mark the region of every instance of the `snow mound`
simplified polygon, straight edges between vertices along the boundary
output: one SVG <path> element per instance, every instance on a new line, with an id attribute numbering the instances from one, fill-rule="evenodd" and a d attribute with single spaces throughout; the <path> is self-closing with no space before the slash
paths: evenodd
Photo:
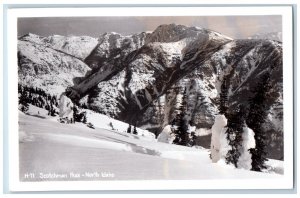
<path id="1" fill-rule="evenodd" d="M 172 136 L 172 132 L 171 125 L 167 125 L 158 136 L 157 141 L 159 142 L 168 143 L 172 143 L 175 138 L 176 137 Z"/>
<path id="2" fill-rule="evenodd" d="M 241 156 L 239 157 L 238 166 L 239 168 L 243 168 L 249 170 L 250 170 L 252 166 L 251 165 L 252 161 L 251 156 L 252 158 L 251 152 L 250 154 L 249 149 L 254 148 L 255 148 L 255 146 L 254 131 L 247 127 L 244 127 L 243 130 L 242 139 L 243 139 L 241 151 Z"/>
<path id="3" fill-rule="evenodd" d="M 70 120 L 73 119 L 73 106 L 74 106 L 71 100 L 72 99 L 70 99 L 63 93 L 60 98 L 59 107 L 59 117 L 62 118 L 66 118 Z"/>
<path id="4" fill-rule="evenodd" d="M 211 147 L 211 154 L 212 162 L 216 163 L 220 159 L 221 155 L 220 157 L 221 148 L 223 148 L 224 143 L 225 142 L 220 140 L 224 140 L 223 136 L 224 132 L 224 128 L 227 124 L 227 120 L 225 116 L 223 115 L 217 115 L 215 118 L 215 122 L 213 126 L 212 127 Z M 226 146 L 227 142 L 227 140 L 225 143 Z M 226 141 L 226 137 L 225 135 L 225 139 Z M 222 152 L 224 152 L 223 150 Z"/>
<path id="5" fill-rule="evenodd" d="M 227 129 L 226 124 L 227 126 L 227 120 L 225 116 L 223 115 L 217 115 L 215 119 L 215 123 L 212 127 L 211 150 L 211 154 L 212 162 L 215 163 L 226 163 L 226 162 L 225 158 L 228 152 L 228 151 L 232 149 L 227 139 L 227 135 L 226 133 Z M 250 152 L 249 149 L 254 148 L 255 148 L 255 144 L 254 133 L 251 129 L 247 127 L 243 127 L 241 147 L 239 151 L 241 155 L 240 156 L 237 164 L 238 168 L 247 169 L 245 170 L 250 170 L 252 166 L 251 165 L 252 161 L 251 157 L 252 157 Z M 223 162 L 218 162 L 221 161 Z"/>

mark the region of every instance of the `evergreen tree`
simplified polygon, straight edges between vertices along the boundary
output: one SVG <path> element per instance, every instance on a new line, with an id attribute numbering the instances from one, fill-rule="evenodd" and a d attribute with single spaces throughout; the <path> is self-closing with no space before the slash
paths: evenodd
<path id="1" fill-rule="evenodd" d="M 228 92 L 227 79 L 228 78 L 224 77 L 221 87 L 220 99 L 219 112 L 221 114 L 225 115 L 225 116 L 227 115 L 228 103 Z"/>
<path id="2" fill-rule="evenodd" d="M 158 120 L 162 121 L 161 122 L 161 125 L 164 119 L 164 109 L 162 104 L 160 98 L 158 98 L 157 103 L 158 111 L 157 112 L 157 116 Z"/>
<path id="3" fill-rule="evenodd" d="M 23 90 L 23 88 L 21 84 L 18 84 L 18 93 L 21 94 L 22 94 Z"/>
<path id="4" fill-rule="evenodd" d="M 75 104 L 73 107 L 73 120 L 74 124 L 76 122 L 78 122 L 78 110 Z"/>
<path id="5" fill-rule="evenodd" d="M 186 98 L 187 98 L 186 94 L 186 90 L 185 88 L 183 95 L 182 101 L 179 111 L 180 109 L 180 113 L 176 115 L 176 121 L 175 121 L 177 126 L 174 130 L 175 138 L 173 142 L 175 144 L 182 145 L 186 146 L 187 145 L 189 141 L 189 137 L 187 132 L 188 128 L 188 125 L 185 116 L 185 111 L 187 104 Z"/>
<path id="6" fill-rule="evenodd" d="M 225 159 L 227 164 L 233 164 L 237 169 L 237 166 L 238 160 L 241 154 L 240 151 L 242 144 L 242 138 L 243 128 L 245 125 L 245 121 L 244 116 L 246 112 L 245 111 L 243 107 L 238 107 L 232 114 L 228 115 L 227 129 L 225 133 L 226 133 L 226 139 L 228 140 L 228 144 L 232 147 L 231 148 L 226 155 Z"/>
<path id="7" fill-rule="evenodd" d="M 83 116 L 83 121 L 82 121 L 85 125 L 87 122 L 86 111 L 85 113 L 84 111 Z"/>
<path id="8" fill-rule="evenodd" d="M 190 147 L 194 147 L 192 146 L 196 145 L 196 141 L 197 135 L 196 137 L 195 132 L 192 132 L 191 135 L 192 136 L 188 139 L 190 139 L 189 144 Z"/>
<path id="9" fill-rule="evenodd" d="M 257 85 L 253 92 L 254 97 L 249 100 L 249 113 L 247 119 L 247 123 L 248 127 L 254 131 L 254 135 L 256 146 L 254 149 L 250 149 L 250 153 L 252 154 L 252 170 L 256 171 L 260 171 L 266 168 L 265 162 L 267 161 L 266 154 L 267 156 L 266 147 L 266 135 L 263 129 L 263 123 L 265 122 L 267 115 L 268 107 L 266 104 L 268 93 L 271 87 L 270 80 L 270 73 L 268 72 L 262 76 L 260 81 Z"/>
<path id="10" fill-rule="evenodd" d="M 46 104 L 45 109 L 49 111 L 50 111 L 50 107 L 49 104 Z M 49 113 L 48 114 L 49 116 Z"/>
<path id="11" fill-rule="evenodd" d="M 48 115 L 53 116 L 57 115 L 56 114 L 56 112 L 52 104 L 50 104 L 50 108 L 48 114 Z"/>
<path id="12" fill-rule="evenodd" d="M 46 106 L 47 111 L 48 109 L 48 114 L 46 115 L 50 115 L 51 114 L 51 110 L 52 110 L 50 106 L 48 106 L 50 105 Z M 48 108 L 47 109 L 47 107 L 48 107 Z"/>
<path id="13" fill-rule="evenodd" d="M 138 133 L 137 132 L 136 125 L 134 125 L 134 127 L 133 134 L 137 135 Z"/>
<path id="14" fill-rule="evenodd" d="M 129 124 L 127 131 L 127 133 L 131 133 L 131 125 Z"/>
<path id="15" fill-rule="evenodd" d="M 179 115 L 178 126 L 175 133 L 177 134 L 179 142 L 178 140 L 178 144 L 181 145 L 187 145 L 188 141 L 188 136 L 187 129 L 188 131 L 188 126 L 184 117 L 184 113 L 182 111 Z"/>
<path id="16" fill-rule="evenodd" d="M 83 109 L 87 109 L 88 108 L 86 103 L 83 103 L 82 106 Z"/>
<path id="17" fill-rule="evenodd" d="M 28 110 L 29 106 L 28 102 L 30 101 L 28 101 L 27 92 L 23 90 L 20 95 L 19 100 L 19 107 L 22 112 L 26 113 Z"/>

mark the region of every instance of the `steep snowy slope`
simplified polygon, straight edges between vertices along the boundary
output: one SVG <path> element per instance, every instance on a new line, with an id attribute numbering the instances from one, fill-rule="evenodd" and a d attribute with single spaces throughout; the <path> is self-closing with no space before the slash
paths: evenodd
<path id="1" fill-rule="evenodd" d="M 41 119 L 43 113 L 40 108 L 35 110 L 31 108 L 30 115 L 26 115 L 20 112 L 19 117 L 20 129 L 19 133 L 20 171 L 20 181 L 68 181 L 75 180 L 79 181 L 104 180 L 148 180 L 153 179 L 164 180 L 219 179 L 278 179 L 282 178 L 283 168 L 283 163 L 279 161 L 272 161 L 268 167 L 268 172 L 264 173 L 232 168 L 224 163 L 213 164 L 209 158 L 209 152 L 205 149 L 199 149 L 161 143 L 152 140 L 144 137 L 100 128 L 92 129 L 88 128 L 82 124 L 64 124 L 58 123 L 55 119 L 45 115 Z M 35 177 L 24 177 L 27 172 L 34 173 Z M 102 119 L 93 121 L 100 123 Z M 37 110 L 41 111 L 37 117 Z"/>
<path id="2" fill-rule="evenodd" d="M 115 33 L 106 33 L 99 37 L 99 42 L 96 47 L 91 53 L 84 61 L 94 70 L 86 74 L 85 78 L 83 78 L 79 84 L 75 86 L 70 90 L 68 90 L 69 96 L 75 99 L 79 99 L 83 96 L 89 91 L 96 86 L 102 81 L 107 80 L 119 72 L 123 70 L 130 57 L 127 56 L 132 52 L 140 48 L 144 44 L 144 40 L 148 33 L 142 33 L 129 36 L 123 36 L 119 34 Z"/>
<path id="3" fill-rule="evenodd" d="M 90 69 L 85 63 L 74 57 L 70 55 L 60 52 L 48 47 L 38 44 L 31 42 L 18 40 L 18 77 L 19 83 L 29 86 L 37 87 L 41 88 L 45 91 L 52 94 L 59 95 L 64 92 L 66 88 L 74 85 L 73 80 L 78 77 L 86 75 L 84 74 Z"/>
<path id="4" fill-rule="evenodd" d="M 215 51 L 224 43 L 230 41 L 227 37 L 224 37 L 214 32 L 198 28 L 188 28 L 184 26 L 179 27 L 184 30 L 177 32 L 177 25 L 171 24 L 172 25 L 161 26 L 146 38 L 147 43 L 137 50 L 129 54 L 122 64 L 124 69 L 110 78 L 105 80 L 98 84 L 97 88 L 93 90 L 89 93 L 89 104 L 91 108 L 101 112 L 108 111 L 118 113 L 113 115 L 125 120 L 132 122 L 138 114 L 137 113 L 145 110 L 155 100 L 166 92 L 171 86 L 193 70 L 197 65 L 186 66 L 188 61 L 184 60 L 192 57 L 192 53 L 202 51 L 207 51 L 204 57 L 208 56 Z M 82 92 L 83 88 L 89 91 L 94 85 L 89 78 L 87 83 L 82 83 L 78 86 L 72 87 L 78 92 Z M 114 73 L 114 68 L 102 62 L 106 68 L 100 75 L 106 74 L 105 77 L 106 78 Z M 161 39 L 169 42 L 159 42 L 157 35 L 163 34 L 167 34 L 166 38 L 161 36 Z M 113 104 L 113 110 L 106 107 L 107 105 Z M 76 94 L 71 93 L 69 97 L 76 96 Z M 188 37 L 191 35 L 196 35 L 196 37 Z M 105 78 L 102 75 L 100 81 Z M 98 75 L 95 73 L 90 76 L 94 76 Z M 202 62 L 206 59 L 202 58 Z"/>
<path id="5" fill-rule="evenodd" d="M 31 42 L 33 43 L 43 45 L 44 47 L 48 47 L 56 50 L 62 52 L 69 54 L 73 56 L 82 60 L 84 60 L 91 52 L 96 46 L 98 42 L 98 39 L 87 36 L 66 36 L 56 35 L 45 37 L 29 33 L 29 34 L 23 36 L 18 40 Z"/>

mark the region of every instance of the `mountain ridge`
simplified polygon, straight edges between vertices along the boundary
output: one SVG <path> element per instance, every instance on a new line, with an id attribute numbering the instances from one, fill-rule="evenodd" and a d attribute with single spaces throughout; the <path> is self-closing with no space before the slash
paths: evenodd
<path id="1" fill-rule="evenodd" d="M 159 26 L 155 31 L 148 33 L 143 32 L 127 36 L 123 36 L 117 33 L 106 33 L 101 35 L 96 45 L 84 59 L 84 68 L 89 67 L 83 73 L 73 78 L 74 83 L 65 87 L 68 96 L 77 103 L 84 103 L 91 109 L 129 123 L 138 125 L 157 133 L 175 117 L 184 89 L 188 90 L 189 97 L 188 116 L 190 120 L 198 129 L 211 127 L 218 111 L 216 102 L 219 96 L 221 83 L 226 76 L 230 84 L 228 89 L 229 97 L 229 102 L 232 107 L 241 102 L 247 104 L 247 100 L 251 95 L 251 90 L 264 72 L 271 71 L 273 86 L 271 93 L 269 119 L 266 123 L 270 136 L 276 134 L 279 143 L 269 149 L 278 149 L 272 157 L 278 155 L 283 156 L 283 139 L 282 119 L 279 115 L 282 111 L 282 44 L 276 41 L 266 40 L 245 39 L 235 40 L 214 31 L 201 28 L 171 24 Z M 75 56 L 73 61 L 80 59 Z M 276 118 L 278 123 L 272 123 Z"/>

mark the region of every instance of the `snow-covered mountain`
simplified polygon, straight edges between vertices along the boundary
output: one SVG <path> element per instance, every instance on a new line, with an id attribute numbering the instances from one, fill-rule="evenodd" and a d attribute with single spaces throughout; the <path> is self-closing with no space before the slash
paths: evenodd
<path id="1" fill-rule="evenodd" d="M 46 89 L 50 86 L 48 82 L 54 86 L 68 88 L 65 93 L 76 103 L 86 103 L 88 107 L 93 110 L 152 131 L 158 134 L 165 126 L 171 122 L 176 114 L 182 98 L 182 93 L 186 90 L 188 103 L 187 114 L 192 124 L 196 126 L 196 132 L 209 131 L 214 122 L 214 118 L 217 113 L 217 101 L 219 97 L 221 84 L 226 76 L 226 81 L 229 85 L 229 104 L 232 108 L 241 103 L 247 105 L 248 99 L 253 96 L 251 91 L 257 84 L 265 71 L 270 71 L 273 85 L 267 105 L 270 106 L 269 118 L 265 125 L 265 129 L 269 136 L 269 157 L 279 159 L 283 158 L 282 99 L 282 44 L 276 41 L 268 40 L 234 40 L 226 36 L 214 31 L 196 27 L 188 27 L 181 25 L 160 25 L 153 33 L 141 33 L 128 36 L 123 36 L 117 33 L 106 33 L 100 36 L 99 41 L 87 57 L 77 55 L 71 51 L 63 51 L 61 47 L 56 49 L 52 46 L 60 46 L 43 44 L 40 38 L 28 41 L 22 37 L 19 41 L 19 76 L 20 82 L 27 84 L 36 79 L 44 83 Z M 57 74 L 69 74 L 71 78 L 61 78 Z M 68 59 L 70 64 L 61 64 L 63 58 Z M 70 80 L 76 76 L 74 83 Z M 44 81 L 49 78 L 53 81 Z M 81 48 L 86 48 L 83 44 Z M 84 57 L 84 62 L 80 61 Z"/>
<path id="2" fill-rule="evenodd" d="M 213 51 L 217 51 L 220 46 L 226 42 L 230 41 L 230 39 L 215 32 L 197 28 L 190 28 L 183 26 L 172 25 L 160 26 L 151 34 L 145 37 L 146 43 L 139 48 L 137 48 L 127 55 L 122 53 L 117 56 L 123 61 L 117 65 L 115 58 L 109 58 L 113 63 L 104 61 L 98 56 L 101 64 L 100 68 L 87 75 L 86 79 L 74 87 L 69 95 L 74 99 L 88 94 L 88 103 L 90 107 L 100 112 L 110 110 L 106 106 L 113 103 L 112 107 L 114 113 L 110 116 L 115 116 L 128 121 L 135 120 L 136 113 L 144 111 L 150 105 L 181 79 L 193 71 L 198 66 L 189 63 L 201 55 L 197 52 L 209 50 L 210 55 Z M 85 61 L 90 65 L 98 65 L 89 60 L 90 56 L 98 57 L 92 53 Z M 157 40 L 162 33 L 166 36 L 161 36 L 161 40 Z M 129 108 L 133 113 L 128 112 Z"/>
<path id="3" fill-rule="evenodd" d="M 19 82 L 26 85 L 41 88 L 50 93 L 60 95 L 68 87 L 74 86 L 74 82 L 75 82 L 86 74 L 90 69 L 88 65 L 83 62 L 83 61 L 91 52 L 96 46 L 98 42 L 98 39 L 86 36 L 68 36 L 70 37 L 56 35 L 45 37 L 29 33 L 19 38 L 18 43 L 18 54 L 19 76 Z"/>
<path id="4" fill-rule="evenodd" d="M 66 36 L 56 35 L 45 37 L 44 37 L 30 33 L 19 38 L 19 40 L 23 41 L 27 41 L 33 43 L 42 45 L 42 46 L 51 48 L 56 50 L 60 52 L 66 53 L 82 60 L 84 60 L 91 52 L 96 46 L 98 42 L 98 39 L 96 38 L 91 37 L 87 36 Z"/>
<path id="5" fill-rule="evenodd" d="M 87 64 L 71 55 L 67 54 L 34 42 L 28 41 L 18 40 L 18 77 L 19 83 L 29 86 L 37 87 L 41 88 L 47 92 L 52 94 L 59 95 L 64 92 L 66 88 L 74 85 L 74 81 L 80 76 L 84 76 L 86 72 L 90 70 Z"/>

